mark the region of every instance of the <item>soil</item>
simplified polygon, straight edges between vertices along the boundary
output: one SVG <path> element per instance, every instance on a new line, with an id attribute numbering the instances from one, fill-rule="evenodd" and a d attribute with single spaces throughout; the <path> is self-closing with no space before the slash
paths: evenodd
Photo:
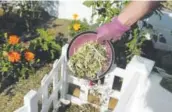
<path id="1" fill-rule="evenodd" d="M 69 84 L 68 94 L 72 95 L 79 98 L 80 94 L 80 87 L 76 85 L 72 84 Z"/>
<path id="2" fill-rule="evenodd" d="M 73 104 L 65 111 L 63 112 L 100 112 L 98 108 L 96 108 L 89 104 L 85 104 L 80 106 Z M 63 111 L 58 111 L 61 112 Z"/>
<path id="3" fill-rule="evenodd" d="M 98 105 L 100 105 L 100 99 L 98 95 L 93 95 L 89 93 L 88 96 L 88 102 Z"/>
<path id="4" fill-rule="evenodd" d="M 114 98 L 110 98 L 109 102 L 108 107 L 110 110 L 114 110 L 118 102 L 118 100 Z"/>

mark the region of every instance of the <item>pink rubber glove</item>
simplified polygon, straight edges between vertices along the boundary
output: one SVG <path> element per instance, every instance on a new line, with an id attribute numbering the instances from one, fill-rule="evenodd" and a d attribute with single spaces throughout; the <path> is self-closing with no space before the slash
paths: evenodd
<path id="1" fill-rule="evenodd" d="M 109 23 L 107 23 L 101 26 L 97 29 L 97 35 L 98 41 L 109 40 L 115 40 L 113 41 L 119 40 L 124 33 L 130 29 L 130 27 L 124 25 L 116 18 L 115 18 Z"/>

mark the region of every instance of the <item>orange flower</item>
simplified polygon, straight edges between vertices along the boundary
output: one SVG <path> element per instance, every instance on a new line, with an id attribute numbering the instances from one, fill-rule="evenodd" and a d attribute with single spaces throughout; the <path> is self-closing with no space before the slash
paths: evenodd
<path id="1" fill-rule="evenodd" d="M 78 18 L 78 14 L 73 14 L 73 19 L 77 20 L 76 19 Z"/>
<path id="2" fill-rule="evenodd" d="M 78 31 L 80 28 L 80 24 L 76 23 L 73 25 L 73 29 L 76 31 Z"/>
<path id="3" fill-rule="evenodd" d="M 8 59 L 9 61 L 15 63 L 13 62 L 18 62 L 21 58 L 21 56 L 18 52 L 12 51 L 8 53 Z"/>
<path id="4" fill-rule="evenodd" d="M 35 56 L 36 55 L 31 52 L 27 51 L 27 53 L 26 51 L 24 55 L 26 60 L 29 61 L 33 60 Z"/>
<path id="5" fill-rule="evenodd" d="M 18 41 L 20 40 L 18 36 L 16 35 L 11 35 L 9 38 L 8 42 L 10 42 L 8 43 L 14 45 L 20 42 Z"/>

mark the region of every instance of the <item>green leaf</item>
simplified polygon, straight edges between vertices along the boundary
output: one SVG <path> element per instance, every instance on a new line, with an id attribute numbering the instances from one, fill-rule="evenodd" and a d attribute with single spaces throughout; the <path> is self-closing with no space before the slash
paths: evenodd
<path id="1" fill-rule="evenodd" d="M 54 51 L 52 50 L 50 50 L 51 55 L 51 59 L 54 59 Z"/>
<path id="2" fill-rule="evenodd" d="M 94 1 L 86 1 L 82 3 L 84 4 L 84 5 L 88 7 L 91 7 L 94 3 Z"/>
<path id="3" fill-rule="evenodd" d="M 2 71 L 4 72 L 8 71 L 8 67 L 2 67 Z"/>
<path id="4" fill-rule="evenodd" d="M 40 59 L 38 59 L 37 58 L 36 63 L 40 62 Z"/>
<path id="5" fill-rule="evenodd" d="M 4 33 L 4 36 L 7 40 L 7 33 Z"/>

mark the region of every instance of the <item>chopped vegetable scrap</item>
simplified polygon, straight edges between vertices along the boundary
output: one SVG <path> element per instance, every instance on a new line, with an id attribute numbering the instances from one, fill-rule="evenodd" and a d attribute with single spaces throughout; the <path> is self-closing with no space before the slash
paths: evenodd
<path id="1" fill-rule="evenodd" d="M 97 74 L 97 73 L 101 72 L 101 71 L 107 60 L 106 55 L 106 51 L 104 46 L 96 42 L 88 42 L 84 44 L 71 56 L 69 60 L 68 65 L 70 69 L 74 74 L 76 77 L 85 78 L 93 79 L 96 78 Z"/>

